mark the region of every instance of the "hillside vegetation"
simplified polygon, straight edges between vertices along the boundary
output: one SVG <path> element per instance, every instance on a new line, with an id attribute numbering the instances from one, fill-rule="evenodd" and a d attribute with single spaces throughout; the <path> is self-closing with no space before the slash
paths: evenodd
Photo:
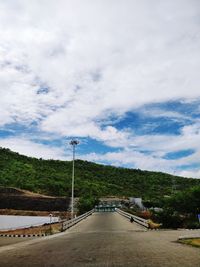
<path id="1" fill-rule="evenodd" d="M 127 196 L 142 197 L 145 199 L 157 199 L 166 195 L 172 195 L 172 185 L 175 184 L 178 192 L 200 184 L 200 179 L 191 179 L 173 176 L 165 173 L 144 171 L 137 169 L 129 169 L 102 165 L 80 160 L 76 160 L 75 165 L 75 196 L 79 196 L 92 195 L 96 197 L 109 195 L 120 196 Z M 0 186 L 15 187 L 54 196 L 70 196 L 71 192 L 71 175 L 72 163 L 66 161 L 37 159 L 21 155 L 17 153 L 13 152 L 8 149 L 0 148 Z"/>

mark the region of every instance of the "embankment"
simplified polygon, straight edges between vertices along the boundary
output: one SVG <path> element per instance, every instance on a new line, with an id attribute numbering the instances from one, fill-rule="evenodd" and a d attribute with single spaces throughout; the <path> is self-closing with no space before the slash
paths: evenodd
<path id="1" fill-rule="evenodd" d="M 14 188 L 8 188 L 0 187 L 0 209 L 18 210 L 35 211 L 45 211 L 49 212 L 54 211 L 67 211 L 69 207 L 70 199 L 65 197 L 54 197 L 31 193 L 31 192 Z"/>

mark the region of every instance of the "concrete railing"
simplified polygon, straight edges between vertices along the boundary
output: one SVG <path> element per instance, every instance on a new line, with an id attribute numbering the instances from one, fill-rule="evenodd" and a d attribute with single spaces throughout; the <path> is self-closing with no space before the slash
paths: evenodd
<path id="1" fill-rule="evenodd" d="M 142 218 L 129 213 L 123 211 L 117 208 L 116 211 L 117 212 L 121 215 L 129 219 L 130 220 L 132 216 L 134 222 L 135 222 L 141 225 L 146 228 L 148 228 L 148 225 L 147 220 L 146 220 Z"/>
<path id="2" fill-rule="evenodd" d="M 81 215 L 73 219 L 66 221 L 68 220 L 62 221 L 62 230 L 64 231 L 69 228 L 76 224 L 82 220 L 86 218 L 91 215 L 94 211 L 95 210 L 90 210 L 92 211 L 88 211 L 88 212 Z"/>

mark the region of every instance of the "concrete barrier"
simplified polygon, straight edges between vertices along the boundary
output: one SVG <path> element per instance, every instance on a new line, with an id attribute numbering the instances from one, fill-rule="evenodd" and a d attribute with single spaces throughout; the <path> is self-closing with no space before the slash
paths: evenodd
<path id="1" fill-rule="evenodd" d="M 77 217 L 73 219 L 69 220 L 62 221 L 62 230 L 64 231 L 76 224 L 89 216 L 94 212 L 94 209 Z"/>
<path id="2" fill-rule="evenodd" d="M 116 211 L 117 212 L 121 215 L 129 219 L 130 221 L 131 217 L 133 218 L 133 222 L 135 222 L 140 225 L 146 228 L 150 227 L 149 226 L 147 222 L 148 221 L 142 218 L 129 213 L 123 211 L 117 208 Z"/>
<path id="3" fill-rule="evenodd" d="M 91 215 L 94 211 L 95 210 L 90 210 L 92 211 L 86 212 L 86 213 L 79 216 L 73 219 L 69 220 L 65 220 L 61 221 L 62 225 L 62 231 L 64 231 L 81 221 Z M 23 237 L 27 238 L 32 237 L 41 237 L 50 235 L 49 233 L 47 234 L 0 234 L 0 237 L 20 237 L 24 238 Z M 49 225 L 50 227 L 50 224 L 46 224 Z"/>
<path id="4" fill-rule="evenodd" d="M 18 234 L 0 234 L 0 237 L 14 237 L 23 238 L 36 237 L 40 237 L 47 236 L 47 234 L 28 234 L 24 235 L 20 234 L 22 235 Z"/>

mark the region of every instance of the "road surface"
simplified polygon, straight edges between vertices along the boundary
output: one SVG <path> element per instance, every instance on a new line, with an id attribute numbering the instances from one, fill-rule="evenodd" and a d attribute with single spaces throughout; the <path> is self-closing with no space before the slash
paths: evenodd
<path id="1" fill-rule="evenodd" d="M 139 226 L 135 224 L 131 224 L 127 219 L 116 213 L 95 213 L 75 226 L 63 233 L 54 236 L 36 239 L 10 246 L 0 248 L 0 266 L 9 267 L 21 267 L 26 266 L 31 267 L 35 266 L 44 267 L 95 267 L 99 266 L 113 267 L 117 266 L 126 267 L 130 266 L 135 267 L 200 267 L 200 249 L 176 243 L 178 236 L 188 234 L 188 231 L 145 231 Z"/>
<path id="2" fill-rule="evenodd" d="M 17 244 L 15 243 L 23 242 L 27 240 L 28 242 L 28 240 L 32 240 L 34 238 L 22 238 L 12 237 L 14 238 L 8 237 L 0 237 L 0 247 L 12 244 Z"/>

